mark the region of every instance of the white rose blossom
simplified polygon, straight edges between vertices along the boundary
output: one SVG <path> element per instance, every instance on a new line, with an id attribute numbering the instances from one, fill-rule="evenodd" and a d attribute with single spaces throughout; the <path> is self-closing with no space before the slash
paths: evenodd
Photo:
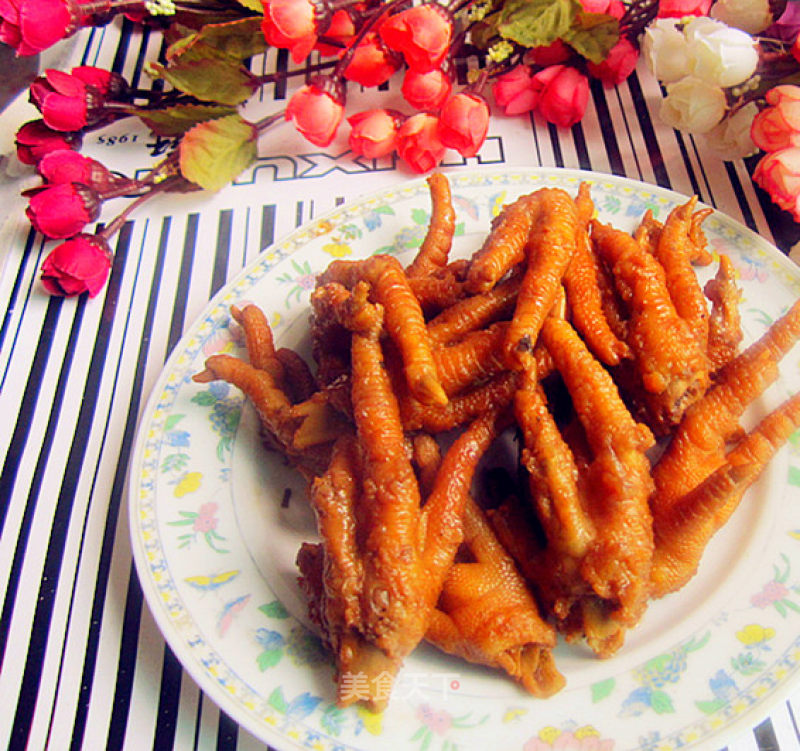
<path id="1" fill-rule="evenodd" d="M 738 85 L 747 80 L 755 72 L 759 58 L 756 43 L 750 35 L 707 17 L 697 17 L 689 22 L 684 29 L 691 74 L 707 82 L 724 88 Z"/>
<path id="2" fill-rule="evenodd" d="M 692 76 L 688 76 L 678 81 L 667 85 L 667 95 L 661 103 L 660 117 L 666 124 L 676 129 L 693 133 L 706 133 L 720 123 L 727 109 L 727 101 L 724 91 L 719 87 Z"/>
<path id="3" fill-rule="evenodd" d="M 711 8 L 709 15 L 713 18 L 728 25 L 742 30 L 750 34 L 755 34 L 767 28 L 772 22 L 773 18 L 770 8 L 769 0 L 717 0 Z"/>
<path id="4" fill-rule="evenodd" d="M 753 142 L 750 134 L 752 122 L 759 109 L 758 105 L 754 102 L 750 102 L 710 130 L 704 137 L 709 148 L 723 160 L 733 160 L 746 157 L 756 153 L 758 149 Z"/>
<path id="5" fill-rule="evenodd" d="M 682 31 L 677 28 L 677 20 L 673 18 L 656 19 L 646 28 L 641 47 L 641 52 L 651 71 L 658 80 L 664 83 L 670 83 L 681 79 L 689 73 L 688 59 L 686 51 L 687 41 Z"/>

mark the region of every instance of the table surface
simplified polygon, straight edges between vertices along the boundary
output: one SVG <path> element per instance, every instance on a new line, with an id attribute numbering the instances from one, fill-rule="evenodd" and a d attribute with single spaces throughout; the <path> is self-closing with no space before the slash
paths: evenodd
<path id="1" fill-rule="evenodd" d="M 194 194 L 133 215 L 115 240 L 113 269 L 107 288 L 94 300 L 47 297 L 38 281 L 38 269 L 50 245 L 26 226 L 18 191 L 38 181 L 7 159 L 0 212 L 6 214 L 0 262 L 0 449 L 3 459 L 0 475 L 0 655 L 0 748 L 258 749 L 265 746 L 215 707 L 185 672 L 159 632 L 144 601 L 131 556 L 125 490 L 138 417 L 169 354 L 210 298 L 266 247 L 306 221 L 351 198 L 415 177 L 390 159 L 373 162 L 353 158 L 342 135 L 326 150 L 315 149 L 283 124 L 260 139 L 258 164 L 217 195 Z M 656 115 L 661 92 L 646 71 L 640 71 L 619 87 L 606 89 L 594 83 L 586 118 L 571 130 L 558 130 L 535 117 L 493 118 L 487 142 L 475 159 L 447 156 L 444 171 L 481 167 L 567 167 L 620 175 L 693 194 L 771 240 L 785 253 L 798 241 L 798 229 L 751 183 L 749 161 L 722 162 L 701 140 L 683 136 L 664 126 Z M 135 86 L 150 85 L 142 66 L 164 52 L 160 35 L 123 22 L 81 33 L 73 39 L 70 64 L 94 64 L 120 72 Z M 82 151 L 127 174 L 151 165 L 168 146 L 128 119 L 87 137 Z M 800 748 L 800 690 L 751 730 L 728 742 L 730 751 L 793 751 Z M 293 84 L 268 86 L 249 107 L 262 113 L 280 109 Z M 2 115 L 6 134 L 38 114 L 23 100 Z M 286 68 L 286 55 L 270 51 L 256 72 Z M 366 108 L 363 91 L 349 92 L 351 111 Z M 395 83 L 379 95 L 388 102 L 399 102 Z M 115 216 L 113 205 L 100 219 Z"/>

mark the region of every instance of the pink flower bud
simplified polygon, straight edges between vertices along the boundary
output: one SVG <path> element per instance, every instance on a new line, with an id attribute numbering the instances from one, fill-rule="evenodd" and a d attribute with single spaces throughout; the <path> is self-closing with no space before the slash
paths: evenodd
<path id="1" fill-rule="evenodd" d="M 499 107 L 503 108 L 505 115 L 511 116 L 521 114 L 533 110 L 537 104 L 540 91 L 534 86 L 532 70 L 524 65 L 519 65 L 509 71 L 499 76 L 495 81 L 492 88 L 495 101 Z"/>
<path id="2" fill-rule="evenodd" d="M 35 229 L 50 238 L 66 238 L 80 232 L 88 222 L 95 220 L 99 215 L 102 202 L 97 193 L 86 186 L 76 183 L 50 185 L 33 191 L 26 212 L 28 218 Z"/>
<path id="3" fill-rule="evenodd" d="M 570 127 L 582 119 L 588 102 L 589 94 L 589 85 L 587 77 L 575 68 L 557 64 L 544 69 L 533 75 L 534 85 L 540 91 L 537 107 L 538 112 L 548 121 L 560 127 Z"/>
<path id="4" fill-rule="evenodd" d="M 451 97 L 444 105 L 439 116 L 439 138 L 445 146 L 456 150 L 464 157 L 470 157 L 476 154 L 484 143 L 487 134 L 490 115 L 489 106 L 483 97 L 474 93 L 460 93 Z"/>
<path id="5" fill-rule="evenodd" d="M 599 64 L 588 62 L 587 69 L 590 75 L 600 80 L 607 86 L 617 85 L 626 80 L 636 67 L 639 55 L 637 47 L 626 37 L 622 36 L 610 51 L 606 58 Z"/>
<path id="6" fill-rule="evenodd" d="M 707 16 L 713 0 L 660 0 L 658 7 L 658 12 L 657 17 L 661 18 L 670 17 L 680 18 L 686 16 Z"/>
<path id="7" fill-rule="evenodd" d="M 294 61 L 298 63 L 303 61 L 314 47 L 321 29 L 329 24 L 330 18 L 323 22 L 314 3 L 310 0 L 268 0 L 263 2 L 264 16 L 261 27 L 266 40 L 272 46 L 288 49 Z"/>
<path id="8" fill-rule="evenodd" d="M 417 113 L 409 118 L 400 126 L 397 136 L 397 151 L 400 157 L 413 171 L 421 174 L 432 170 L 441 162 L 444 157 L 446 149 L 438 135 L 438 117 L 427 113 Z"/>
<path id="9" fill-rule="evenodd" d="M 296 91 L 290 100 L 286 110 L 286 120 L 293 120 L 296 128 L 310 143 L 323 147 L 329 145 L 335 136 L 344 114 L 344 99 L 343 94 L 330 79 L 320 77 Z"/>
<path id="10" fill-rule="evenodd" d="M 345 78 L 366 87 L 378 86 L 388 80 L 400 67 L 402 62 L 400 57 L 388 49 L 377 33 L 369 32 L 357 46 L 350 62 L 345 69 L 344 74 Z"/>
<path id="11" fill-rule="evenodd" d="M 37 166 L 37 171 L 49 184 L 78 183 L 87 186 L 100 193 L 129 180 L 114 175 L 100 162 L 70 150 L 57 150 L 49 153 L 40 160 Z"/>
<path id="12" fill-rule="evenodd" d="M 43 120 L 34 120 L 24 124 L 17 132 L 16 137 L 17 156 L 23 164 L 36 165 L 44 156 L 52 151 L 67 149 L 79 149 L 82 142 L 82 133 L 62 132 L 53 130 L 46 125 Z"/>
<path id="13" fill-rule="evenodd" d="M 380 25 L 379 34 L 390 48 L 402 53 L 409 68 L 421 72 L 429 71 L 441 65 L 448 51 L 452 37 L 452 20 L 444 7 L 435 3 L 430 3 L 413 7 L 391 16 Z"/>
<path id="14" fill-rule="evenodd" d="M 50 47 L 71 34 L 78 28 L 78 20 L 73 15 L 70 4 L 65 0 L 0 0 L 0 41 L 14 48 L 19 56 L 34 55 Z"/>
<path id="15" fill-rule="evenodd" d="M 104 115 L 103 107 L 104 99 L 97 90 L 77 77 L 54 69 L 48 69 L 43 76 L 39 76 L 30 86 L 30 100 L 40 111 L 46 124 L 55 130 L 70 131 L 78 131 L 89 125 L 97 124 Z"/>
<path id="16" fill-rule="evenodd" d="M 330 25 L 324 33 L 326 39 L 338 44 L 338 46 L 320 41 L 315 45 L 315 49 L 323 55 L 327 56 L 331 56 L 339 54 L 344 46 L 355 36 L 356 28 L 350 13 L 345 9 L 339 9 L 332 15 Z"/>
<path id="17" fill-rule="evenodd" d="M 767 192 L 773 202 L 783 209 L 791 213 L 795 221 L 800 222 L 800 147 L 789 147 L 769 153 L 760 160 L 753 173 L 753 181 Z"/>
<path id="18" fill-rule="evenodd" d="M 96 296 L 106 282 L 111 266 L 111 252 L 107 242 L 100 236 L 88 234 L 80 234 L 54 248 L 44 261 L 41 268 L 43 284 L 50 294 L 70 296 L 88 292 L 90 297 Z"/>
<path id="19" fill-rule="evenodd" d="M 610 15 L 619 20 L 622 18 L 625 12 L 625 5 L 619 0 L 579 0 L 585 12 Z"/>
<path id="20" fill-rule="evenodd" d="M 380 158 L 389 154 L 395 150 L 398 129 L 399 113 L 394 112 L 383 109 L 374 109 L 355 114 L 347 119 L 351 127 L 349 142 L 350 148 L 355 154 L 364 156 L 370 159 Z"/>
<path id="21" fill-rule="evenodd" d="M 411 106 L 418 110 L 438 110 L 450 95 L 452 88 L 452 82 L 450 76 L 439 67 L 423 73 L 409 68 L 404 75 L 401 91 L 404 98 Z"/>

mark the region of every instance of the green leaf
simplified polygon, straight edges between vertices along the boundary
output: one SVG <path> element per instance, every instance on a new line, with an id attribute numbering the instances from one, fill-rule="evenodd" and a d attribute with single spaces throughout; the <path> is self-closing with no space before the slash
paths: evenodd
<path id="1" fill-rule="evenodd" d="M 266 650 L 259 654 L 257 658 L 257 663 L 259 670 L 263 671 L 277 664 L 283 656 L 283 649 L 274 649 L 272 650 Z"/>
<path id="2" fill-rule="evenodd" d="M 265 52 L 268 46 L 261 28 L 262 17 L 250 17 L 220 24 L 207 24 L 192 38 L 190 46 L 197 43 L 203 43 L 221 51 L 233 58 L 242 61 L 255 55 Z"/>
<path id="3" fill-rule="evenodd" d="M 618 20 L 611 16 L 603 14 L 579 12 L 576 18 L 576 22 L 561 38 L 582 56 L 594 63 L 601 63 L 608 55 L 612 47 L 616 44 L 620 37 Z"/>
<path id="4" fill-rule="evenodd" d="M 651 694 L 651 706 L 657 714 L 673 713 L 675 711 L 671 699 L 667 693 L 663 691 L 657 690 Z"/>
<path id="5" fill-rule="evenodd" d="M 507 0 L 500 11 L 497 30 L 503 37 L 526 47 L 534 47 L 550 44 L 568 33 L 578 13 L 582 8 L 578 0 Z"/>
<path id="6" fill-rule="evenodd" d="M 195 125 L 183 138 L 180 145 L 180 167 L 182 175 L 188 180 L 207 190 L 216 191 L 227 185 L 256 159 L 256 131 L 252 124 L 236 114 Z"/>
<path id="7" fill-rule="evenodd" d="M 273 600 L 272 602 L 264 604 L 257 609 L 268 617 L 279 619 L 283 619 L 288 618 L 289 614 L 287 610 L 279 600 Z"/>
<path id="8" fill-rule="evenodd" d="M 593 702 L 597 702 L 609 696 L 615 687 L 615 678 L 610 678 L 591 685 L 591 694 Z"/>
<path id="9" fill-rule="evenodd" d="M 156 110 L 144 111 L 140 108 L 131 108 L 131 113 L 137 116 L 157 135 L 168 137 L 181 135 L 199 123 L 236 113 L 235 107 L 220 105 L 201 105 L 185 104 Z"/>
<path id="10" fill-rule="evenodd" d="M 252 75 L 242 66 L 239 60 L 203 42 L 197 42 L 170 60 L 166 66 L 156 62 L 148 62 L 145 66 L 146 71 L 151 77 L 163 79 L 180 91 L 193 96 L 202 101 L 234 106 L 246 101 L 254 91 Z"/>
<path id="11" fill-rule="evenodd" d="M 258 13 L 263 13 L 263 3 L 259 0 L 236 0 L 239 4 L 248 9 L 254 11 Z"/>
<path id="12" fill-rule="evenodd" d="M 207 391 L 203 391 L 193 396 L 190 401 L 199 405 L 204 406 L 210 406 L 216 403 L 217 399 L 211 393 Z"/>

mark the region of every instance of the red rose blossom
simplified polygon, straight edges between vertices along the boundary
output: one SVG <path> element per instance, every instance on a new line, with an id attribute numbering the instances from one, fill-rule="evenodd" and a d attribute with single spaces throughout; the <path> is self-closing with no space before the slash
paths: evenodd
<path id="1" fill-rule="evenodd" d="M 451 97 L 442 108 L 439 117 L 438 135 L 443 144 L 458 151 L 464 157 L 470 157 L 475 155 L 484 143 L 487 134 L 490 115 L 489 106 L 485 99 L 479 94 L 462 92 Z"/>
<path id="2" fill-rule="evenodd" d="M 534 75 L 533 80 L 540 93 L 536 109 L 546 120 L 560 127 L 570 127 L 582 119 L 588 102 L 589 94 L 589 85 L 587 77 L 576 69 L 568 66 L 556 65 L 543 69 Z"/>
<path id="3" fill-rule="evenodd" d="M 0 0 L 0 41 L 15 49 L 19 56 L 34 55 L 52 46 L 74 32 L 78 25 L 70 10 L 70 6 L 66 0 Z"/>
<path id="4" fill-rule="evenodd" d="M 397 140 L 397 151 L 400 157 L 413 171 L 421 174 L 432 170 L 441 162 L 444 157 L 446 149 L 438 136 L 438 118 L 428 113 L 417 113 L 406 120 L 398 129 Z"/>
<path id="5" fill-rule="evenodd" d="M 353 153 L 372 159 L 383 157 L 393 152 L 397 143 L 398 122 L 400 118 L 398 113 L 382 109 L 374 109 L 355 114 L 347 119 L 352 128 L 349 137 L 349 144 Z"/>
<path id="6" fill-rule="evenodd" d="M 353 52 L 353 56 L 344 71 L 345 78 L 366 87 L 375 87 L 387 81 L 400 67 L 402 62 L 399 56 L 388 49 L 376 32 L 368 32 Z"/>
<path id="7" fill-rule="evenodd" d="M 75 237 L 59 245 L 53 249 L 44 261 L 41 268 L 43 284 L 50 294 L 70 296 L 88 292 L 90 297 L 96 296 L 105 284 L 111 267 L 111 252 L 106 240 L 99 236 L 88 234 L 80 234 Z"/>
<path id="8" fill-rule="evenodd" d="M 426 72 L 421 72 L 410 69 L 406 70 L 401 88 L 401 92 L 405 100 L 413 107 L 418 110 L 438 110 L 449 97 L 452 90 L 452 79 L 443 69 L 437 68 Z"/>
<path id="9" fill-rule="evenodd" d="M 639 57 L 638 48 L 627 38 L 622 36 L 610 51 L 605 59 L 599 64 L 588 62 L 587 69 L 590 75 L 600 80 L 607 86 L 617 85 L 626 80 L 635 68 Z"/>
<path id="10" fill-rule="evenodd" d="M 751 138 L 757 147 L 766 151 L 774 151 L 790 146 L 800 145 L 800 87 L 793 85 L 779 85 L 769 90 L 766 95 L 766 99 L 769 105 L 756 115 L 751 125 Z"/>
<path id="11" fill-rule="evenodd" d="M 660 0 L 658 7 L 658 12 L 657 17 L 661 18 L 670 17 L 680 18 L 686 16 L 703 16 L 708 15 L 713 0 Z"/>
<path id="12" fill-rule="evenodd" d="M 452 22 L 446 10 L 441 5 L 429 3 L 413 7 L 391 16 L 381 24 L 379 31 L 382 38 L 390 48 L 402 53 L 409 68 L 422 72 L 429 71 L 441 65 L 448 51 L 452 38 Z"/>
<path id="13" fill-rule="evenodd" d="M 302 87 L 292 96 L 287 107 L 285 118 L 293 121 L 298 131 L 311 143 L 323 147 L 329 145 L 334 138 L 344 113 L 344 96 L 332 83 L 330 79 L 319 78 Z"/>
<path id="14" fill-rule="evenodd" d="M 80 148 L 82 141 L 82 134 L 78 132 L 66 132 L 56 131 L 48 127 L 43 120 L 34 120 L 26 123 L 18 129 L 15 139 L 18 159 L 24 164 L 35 165 L 48 153 L 58 150 L 71 149 L 75 150 Z"/>
<path id="15" fill-rule="evenodd" d="M 495 101 L 504 111 L 505 115 L 509 116 L 521 114 L 533 110 L 537 104 L 540 92 L 539 88 L 534 86 L 533 79 L 533 74 L 530 68 L 524 65 L 519 65 L 498 77 L 493 84 L 492 90 Z"/>
<path id="16" fill-rule="evenodd" d="M 112 174 L 104 165 L 97 161 L 71 150 L 57 150 L 46 154 L 37 165 L 37 170 L 48 184 L 78 183 L 89 187 L 101 194 L 112 188 L 117 189 L 125 184 L 131 184 L 132 180 Z"/>
<path id="17" fill-rule="evenodd" d="M 264 16 L 261 27 L 266 40 L 272 46 L 288 49 L 295 63 L 302 62 L 309 54 L 315 45 L 322 26 L 327 26 L 327 24 L 321 24 L 315 4 L 309 0 L 270 0 L 263 2 Z"/>
<path id="18" fill-rule="evenodd" d="M 50 186 L 34 191 L 30 198 L 29 205 L 26 211 L 28 218 L 35 229 L 50 238 L 67 238 L 80 232 L 88 222 L 95 220 L 99 215 L 102 202 L 98 194 L 86 186 L 76 183 L 65 183 Z"/>

